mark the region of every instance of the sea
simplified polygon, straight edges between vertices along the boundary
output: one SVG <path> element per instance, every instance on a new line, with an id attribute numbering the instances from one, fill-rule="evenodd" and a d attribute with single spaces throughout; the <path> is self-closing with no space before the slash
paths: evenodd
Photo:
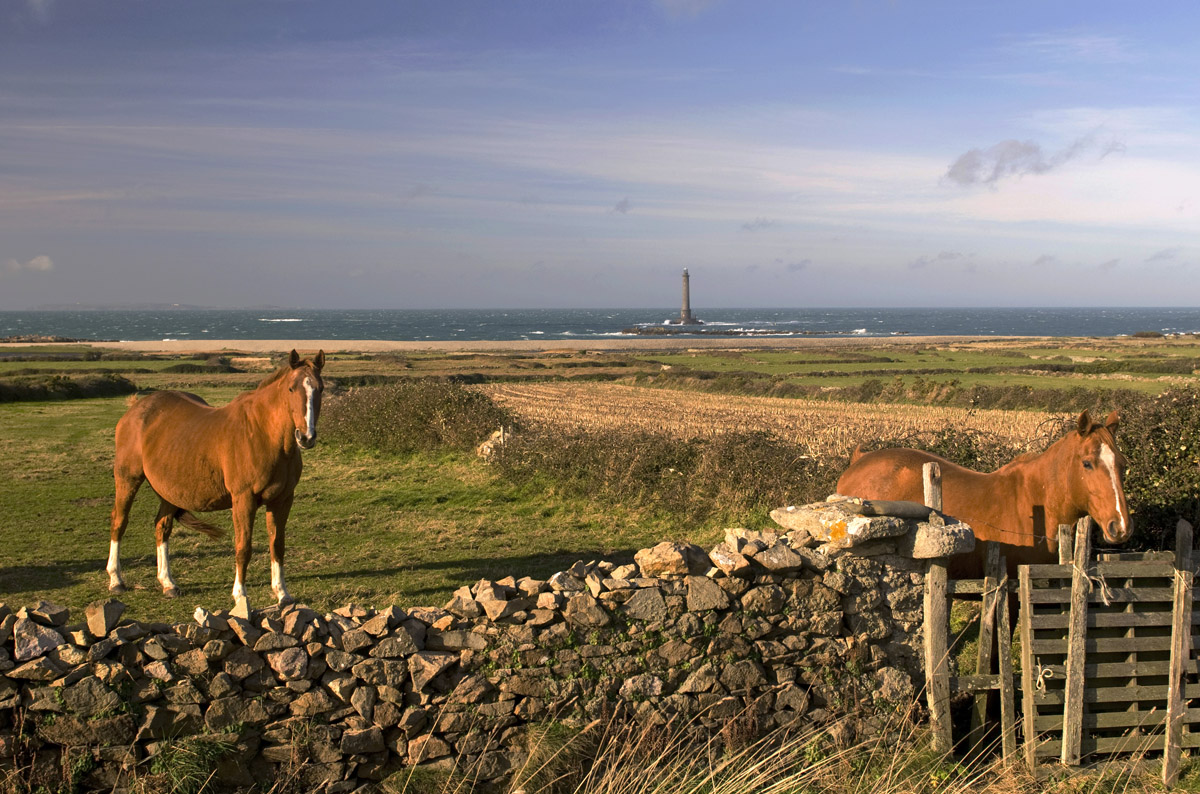
<path id="1" fill-rule="evenodd" d="M 449 341 L 454 340 L 588 340 L 630 336 L 636 329 L 651 330 L 678 316 L 678 309 L 569 309 L 455 310 L 212 309 L 76 310 L 0 312 L 0 339 L 21 336 L 55 336 L 98 341 L 142 341 L 234 339 Z M 1200 308 L 952 308 L 863 308 L 695 309 L 694 314 L 705 323 L 679 335 L 685 338 L 716 334 L 737 337 L 1036 336 L 1114 337 L 1152 331 L 1168 335 L 1200 333 Z"/>

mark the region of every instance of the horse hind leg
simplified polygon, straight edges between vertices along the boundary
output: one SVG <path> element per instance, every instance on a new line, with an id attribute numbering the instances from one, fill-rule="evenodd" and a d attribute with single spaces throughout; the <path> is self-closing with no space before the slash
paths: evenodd
<path id="1" fill-rule="evenodd" d="M 110 547 L 106 571 L 109 577 L 109 591 L 117 594 L 124 593 L 126 589 L 122 574 L 120 560 L 120 544 L 127 525 L 132 504 L 139 488 L 145 478 L 139 468 L 135 473 L 118 464 L 114 469 L 115 490 L 116 494 L 110 524 Z"/>
<path id="2" fill-rule="evenodd" d="M 155 526 L 156 544 L 157 578 L 166 597 L 171 598 L 179 597 L 180 592 L 172 577 L 170 568 L 169 541 L 172 532 L 174 518 L 180 509 L 165 500 L 161 500 Z"/>

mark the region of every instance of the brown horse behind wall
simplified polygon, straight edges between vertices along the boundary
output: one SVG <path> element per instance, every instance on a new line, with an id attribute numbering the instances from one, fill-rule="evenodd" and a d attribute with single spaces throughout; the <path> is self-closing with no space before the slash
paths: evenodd
<path id="1" fill-rule="evenodd" d="M 1106 540 L 1117 545 L 1127 540 L 1132 530 L 1123 489 L 1125 462 L 1114 441 L 1119 417 L 1113 411 L 1103 424 L 1095 423 L 1085 410 L 1078 418 L 1077 427 L 1040 454 L 1023 455 L 989 475 L 973 471 L 926 452 L 909 449 L 886 449 L 864 454 L 856 449 L 836 488 L 839 494 L 867 499 L 923 501 L 922 465 L 931 461 L 940 463 L 944 512 L 969 524 L 979 540 L 1000 542 L 1012 576 L 1018 564 L 1057 562 L 1058 525 L 1071 524 L 1089 514 L 1100 526 Z M 951 559 L 949 575 L 962 579 L 982 576 L 982 544 L 975 553 Z"/>
<path id="2" fill-rule="evenodd" d="M 193 517 L 191 512 L 231 509 L 234 527 L 235 575 L 232 594 L 235 601 L 245 600 L 246 567 L 250 559 L 253 523 L 258 506 L 265 506 L 270 553 L 272 589 L 279 603 L 290 602 L 283 578 L 285 527 L 302 467 L 300 450 L 314 447 L 323 386 L 320 373 L 326 360 L 322 350 L 312 361 L 302 360 L 294 349 L 288 364 L 222 408 L 209 407 L 199 396 L 175 391 L 155 392 L 135 401 L 117 425 L 114 470 L 116 494 L 111 523 L 110 553 L 107 568 L 110 592 L 124 592 L 119 553 L 133 500 L 141 484 L 147 480 L 161 500 L 156 520 L 157 576 L 165 595 L 173 598 L 180 593 L 171 575 L 168 545 L 174 519 L 213 537 L 222 531 Z"/>

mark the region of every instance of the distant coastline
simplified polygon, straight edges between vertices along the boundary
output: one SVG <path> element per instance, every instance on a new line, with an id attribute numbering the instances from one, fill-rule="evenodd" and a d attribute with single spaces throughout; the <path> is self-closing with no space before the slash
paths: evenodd
<path id="1" fill-rule="evenodd" d="M 584 346 L 604 340 L 642 338 L 693 340 L 724 338 L 747 339 L 953 337 L 1112 337 L 1151 333 L 1175 336 L 1200 333 L 1200 308 L 884 308 L 829 309 L 821 308 L 732 309 L 704 308 L 704 325 L 667 324 L 662 319 L 672 314 L 667 309 L 455 310 L 332 310 L 267 307 L 238 310 L 193 308 L 185 304 L 169 304 L 165 309 L 74 307 L 63 310 L 0 312 L 0 338 L 56 337 L 82 340 L 179 341 L 202 347 L 216 340 L 243 339 L 426 341 L 562 341 Z"/>
<path id="2" fill-rule="evenodd" d="M 293 311 L 297 309 L 272 305 L 249 306 L 232 308 L 191 304 L 165 303 L 84 304 L 77 303 L 73 304 L 43 304 L 27 311 L 34 312 L 100 312 L 141 311 L 158 312 L 181 311 Z"/>

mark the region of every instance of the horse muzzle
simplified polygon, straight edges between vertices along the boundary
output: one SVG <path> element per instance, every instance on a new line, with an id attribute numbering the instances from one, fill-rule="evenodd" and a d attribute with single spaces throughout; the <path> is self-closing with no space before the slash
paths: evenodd
<path id="1" fill-rule="evenodd" d="M 1112 519 L 1106 524 L 1102 526 L 1102 532 L 1107 542 L 1114 544 L 1121 544 L 1127 541 L 1132 533 L 1132 526 L 1127 522 L 1116 519 Z"/>
<path id="2" fill-rule="evenodd" d="M 309 435 L 298 429 L 294 431 L 296 441 L 299 447 L 306 450 L 311 449 L 315 446 L 316 440 L 316 433 Z"/>

